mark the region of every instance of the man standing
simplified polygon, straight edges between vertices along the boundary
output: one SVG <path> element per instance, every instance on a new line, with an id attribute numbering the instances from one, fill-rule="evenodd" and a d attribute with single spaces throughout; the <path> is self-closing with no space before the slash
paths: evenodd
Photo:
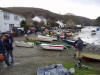
<path id="1" fill-rule="evenodd" d="M 10 34 L 9 34 L 7 39 L 8 47 L 9 45 L 7 52 L 7 56 L 9 60 L 9 55 L 11 58 L 11 64 L 15 63 L 14 62 L 13 51 L 13 36 Z"/>
<path id="2" fill-rule="evenodd" d="M 8 57 L 7 59 L 6 50 L 6 46 L 5 42 L 6 36 L 4 35 L 2 35 L 0 39 L 0 53 L 3 54 L 4 58 L 5 56 L 5 64 L 6 62 L 7 66 L 10 66 L 9 61 Z"/>
<path id="3" fill-rule="evenodd" d="M 76 57 L 80 58 L 82 50 L 83 50 L 83 42 L 80 38 L 79 36 L 75 42 L 74 41 L 74 46 L 76 50 L 75 51 L 74 57 L 78 56 Z"/>

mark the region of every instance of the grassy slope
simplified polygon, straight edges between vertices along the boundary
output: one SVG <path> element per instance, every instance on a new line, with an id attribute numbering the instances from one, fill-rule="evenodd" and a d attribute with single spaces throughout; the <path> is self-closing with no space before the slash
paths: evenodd
<path id="1" fill-rule="evenodd" d="M 95 68 L 88 69 L 82 68 L 78 68 L 74 66 L 74 63 L 72 63 L 66 62 L 68 63 L 64 63 L 63 66 L 69 69 L 71 68 L 75 68 L 75 73 L 70 75 L 93 75 L 98 74 L 96 75 L 100 74 L 100 70 L 94 69 Z"/>

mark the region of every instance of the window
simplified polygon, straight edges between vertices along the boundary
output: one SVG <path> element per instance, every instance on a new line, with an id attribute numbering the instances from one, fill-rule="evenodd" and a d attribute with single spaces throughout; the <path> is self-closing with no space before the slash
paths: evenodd
<path id="1" fill-rule="evenodd" d="M 14 24 L 9 24 L 9 28 L 11 31 L 14 27 Z"/>
<path id="2" fill-rule="evenodd" d="M 4 12 L 4 20 L 9 20 L 10 18 L 10 17 L 9 13 Z"/>
<path id="3" fill-rule="evenodd" d="M 14 20 L 19 20 L 19 17 L 18 16 L 14 16 Z"/>

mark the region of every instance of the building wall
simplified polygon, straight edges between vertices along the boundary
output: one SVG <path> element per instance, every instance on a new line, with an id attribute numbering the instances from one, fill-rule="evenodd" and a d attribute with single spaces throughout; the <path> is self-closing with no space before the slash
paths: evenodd
<path id="1" fill-rule="evenodd" d="M 4 31 L 3 28 L 4 30 L 4 25 L 3 14 L 2 10 L 0 10 L 0 32 Z M 6 25 L 5 28 L 7 28 Z"/>
<path id="2" fill-rule="evenodd" d="M 0 21 L 2 17 L 2 26 L 0 30 L 3 32 L 5 32 L 11 30 L 13 27 L 20 27 L 20 23 L 22 20 L 25 20 L 25 18 L 21 16 L 12 13 L 9 13 L 9 12 L 2 11 L 0 14 L 1 16 L 0 16 Z M 1 21 L 0 22 L 1 22 Z"/>

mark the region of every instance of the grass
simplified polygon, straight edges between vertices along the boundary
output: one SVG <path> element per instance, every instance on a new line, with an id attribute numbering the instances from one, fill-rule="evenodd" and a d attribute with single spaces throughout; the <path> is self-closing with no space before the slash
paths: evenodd
<path id="1" fill-rule="evenodd" d="M 70 75 L 100 75 L 100 70 L 97 70 L 93 68 L 89 69 L 83 68 L 74 67 L 76 66 L 72 63 L 65 63 L 62 65 L 68 69 L 73 68 L 75 69 L 75 73 L 73 74 Z"/>
<path id="2" fill-rule="evenodd" d="M 29 39 L 31 40 L 25 40 L 25 42 L 36 42 L 36 40 L 35 40 Z"/>

